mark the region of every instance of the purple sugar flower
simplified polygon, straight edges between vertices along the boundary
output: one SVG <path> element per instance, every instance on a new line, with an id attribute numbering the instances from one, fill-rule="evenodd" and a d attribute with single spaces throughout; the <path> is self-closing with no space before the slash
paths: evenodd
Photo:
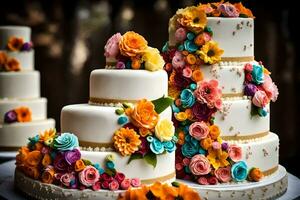
<path id="1" fill-rule="evenodd" d="M 197 102 L 197 103 L 194 104 L 192 108 L 192 112 L 196 119 L 198 119 L 200 121 L 208 121 L 215 112 L 217 111 L 216 108 L 210 109 L 206 104 L 202 104 Z"/>
<path id="2" fill-rule="evenodd" d="M 149 152 L 150 148 L 148 143 L 146 139 L 143 137 L 141 137 L 140 140 L 141 140 L 141 144 L 139 150 L 135 153 L 142 154 L 140 155 L 145 156 L 145 154 Z"/>
<path id="3" fill-rule="evenodd" d="M 244 93 L 246 96 L 250 96 L 253 97 L 254 95 L 258 90 L 257 86 L 253 84 L 250 83 L 246 85 L 244 89 Z"/>
<path id="4" fill-rule="evenodd" d="M 13 110 L 6 112 L 4 118 L 4 122 L 6 123 L 10 123 L 17 122 L 17 113 Z"/>
<path id="5" fill-rule="evenodd" d="M 53 162 L 54 167 L 56 171 L 63 172 L 68 171 L 69 166 L 65 159 L 65 158 L 64 154 L 58 154 L 55 158 Z"/>
<path id="6" fill-rule="evenodd" d="M 227 142 L 223 142 L 221 146 L 222 146 L 222 150 L 226 151 L 227 150 L 229 146 Z"/>
<path id="7" fill-rule="evenodd" d="M 30 51 L 32 47 L 32 43 L 30 42 L 25 42 L 22 47 L 22 51 Z"/>
<path id="8" fill-rule="evenodd" d="M 81 154 L 79 150 L 77 149 L 73 149 L 73 150 L 65 152 L 64 156 L 66 161 L 69 165 L 71 165 L 81 158 Z"/>
<path id="9" fill-rule="evenodd" d="M 126 67 L 124 62 L 120 61 L 119 60 L 116 64 L 116 69 L 125 69 L 125 67 Z"/>
<path id="10" fill-rule="evenodd" d="M 226 17 L 237 17 L 239 16 L 239 12 L 237 10 L 232 4 L 224 3 L 222 4 L 220 4 L 218 8 L 218 9 L 222 14 L 223 15 Z"/>

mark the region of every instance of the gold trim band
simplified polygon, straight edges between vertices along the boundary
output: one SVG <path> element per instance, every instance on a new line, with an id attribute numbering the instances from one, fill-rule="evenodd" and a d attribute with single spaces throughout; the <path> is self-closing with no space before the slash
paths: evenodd
<path id="1" fill-rule="evenodd" d="M 265 175 L 263 176 L 267 176 L 270 175 L 274 173 L 278 170 L 278 166 L 277 166 L 275 167 L 274 167 L 268 170 L 261 172 Z"/>
<path id="2" fill-rule="evenodd" d="M 17 151 L 22 147 L 0 147 L 0 151 Z"/>
<path id="3" fill-rule="evenodd" d="M 242 93 L 224 93 L 226 94 L 222 94 L 222 98 L 239 97 L 241 97 L 246 96 Z"/>
<path id="4" fill-rule="evenodd" d="M 254 61 L 254 56 L 247 56 L 245 57 L 221 57 L 221 61 L 228 62 L 247 62 Z"/>
<path id="5" fill-rule="evenodd" d="M 135 103 L 139 101 L 135 100 L 127 100 L 111 99 L 100 98 L 94 97 L 90 97 L 89 99 L 89 103 L 92 104 L 97 104 L 112 103 Z"/>
<path id="6" fill-rule="evenodd" d="M 141 183 L 144 184 L 151 184 L 157 181 L 162 182 L 164 182 L 172 178 L 175 178 L 176 177 L 176 173 L 175 172 L 171 172 L 173 173 L 167 175 L 151 179 L 147 179 L 141 180 Z"/>
<path id="7" fill-rule="evenodd" d="M 98 148 L 96 147 L 100 148 L 104 148 L 102 147 L 107 148 L 114 148 L 114 147 L 113 143 L 100 143 L 85 141 L 80 140 L 79 143 L 81 147 L 87 147 Z"/>
<path id="8" fill-rule="evenodd" d="M 240 136 L 241 135 L 227 136 L 222 136 L 220 137 L 224 140 L 230 141 L 231 140 L 247 140 L 260 138 L 268 135 L 269 133 L 269 131 L 265 131 L 265 132 L 258 133 L 256 134 Z"/>

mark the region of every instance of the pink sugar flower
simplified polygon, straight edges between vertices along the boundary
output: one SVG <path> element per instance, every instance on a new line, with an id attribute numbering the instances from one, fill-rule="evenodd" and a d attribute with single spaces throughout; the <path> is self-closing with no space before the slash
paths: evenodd
<path id="1" fill-rule="evenodd" d="M 231 169 L 229 165 L 228 167 L 220 168 L 219 167 L 216 171 L 215 169 L 215 175 L 219 181 L 226 183 L 230 181 L 231 181 L 232 177 L 231 179 Z"/>
<path id="2" fill-rule="evenodd" d="M 211 170 L 210 162 L 209 161 L 204 155 L 198 154 L 199 155 L 195 155 L 191 160 L 191 162 L 189 166 L 191 172 L 195 175 L 204 175 L 208 174 Z"/>
<path id="3" fill-rule="evenodd" d="M 231 144 L 228 149 L 228 154 L 232 161 L 237 162 L 241 160 L 242 158 L 242 148 L 239 146 L 235 144 Z"/>
<path id="4" fill-rule="evenodd" d="M 104 48 L 105 51 L 104 56 L 110 58 L 116 58 L 116 57 L 119 53 L 119 43 L 122 37 L 123 36 L 119 33 L 114 34 L 111 38 L 109 38 Z"/>
<path id="5" fill-rule="evenodd" d="M 79 179 L 80 183 L 88 187 L 89 187 L 95 184 L 99 179 L 100 175 L 98 170 L 94 167 L 89 165 L 90 166 L 86 166 L 79 174 Z"/>
<path id="6" fill-rule="evenodd" d="M 190 125 L 189 130 L 189 134 L 196 139 L 199 140 L 206 138 L 209 133 L 209 128 L 205 122 L 201 121 L 202 122 L 194 122 L 194 123 Z"/>

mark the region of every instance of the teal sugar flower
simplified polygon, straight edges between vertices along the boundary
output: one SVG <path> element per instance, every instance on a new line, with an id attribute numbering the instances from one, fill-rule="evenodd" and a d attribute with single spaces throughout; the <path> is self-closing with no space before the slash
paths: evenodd
<path id="1" fill-rule="evenodd" d="M 254 83 L 258 84 L 258 85 L 263 83 L 264 81 L 264 70 L 262 66 L 258 65 L 253 65 L 253 69 L 251 75 L 252 75 L 252 79 Z"/>
<path id="2" fill-rule="evenodd" d="M 244 161 L 240 161 L 236 163 L 231 167 L 231 171 L 232 177 L 234 180 L 239 182 L 240 181 L 244 181 L 247 177 L 248 173 L 248 169 L 247 165 Z"/>
<path id="3" fill-rule="evenodd" d="M 181 103 L 183 108 L 189 108 L 193 106 L 195 102 L 195 97 L 193 93 L 190 89 L 186 89 L 182 90 L 182 91 L 180 95 L 181 101 Z"/>
<path id="4" fill-rule="evenodd" d="M 164 142 L 163 143 L 164 149 L 169 153 L 171 153 L 176 150 L 176 147 L 175 142 L 171 141 L 166 141 Z"/>
<path id="5" fill-rule="evenodd" d="M 189 53 L 193 53 L 197 51 L 198 49 L 198 47 L 193 41 L 187 40 L 184 42 L 184 49 L 188 51 Z"/>
<path id="6" fill-rule="evenodd" d="M 159 140 L 157 138 L 153 137 L 153 139 L 151 143 L 150 144 L 150 148 L 153 153 L 158 154 L 162 154 L 164 151 L 164 147 L 163 143 Z"/>
<path id="7" fill-rule="evenodd" d="M 74 149 L 75 148 L 79 147 L 79 142 L 77 136 L 71 133 L 62 133 L 61 135 L 56 138 L 55 139 L 53 144 L 53 148 L 58 150 L 61 151 L 70 151 Z"/>

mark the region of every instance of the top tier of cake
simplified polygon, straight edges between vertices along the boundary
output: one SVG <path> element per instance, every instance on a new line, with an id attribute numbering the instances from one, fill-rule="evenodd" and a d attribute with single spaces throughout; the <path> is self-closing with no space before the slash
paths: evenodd
<path id="1" fill-rule="evenodd" d="M 213 17 L 207 17 L 207 26 L 212 29 L 213 35 L 213 40 L 217 42 L 220 48 L 224 50 L 222 57 L 222 61 L 250 61 L 254 60 L 254 18 L 235 18 Z M 169 31 L 169 46 L 175 46 L 176 42 L 175 37 L 175 32 L 177 27 L 173 26 L 170 22 Z"/>
<path id="2" fill-rule="evenodd" d="M 134 102 L 144 98 L 149 100 L 153 100 L 168 95 L 168 78 L 167 74 L 164 70 L 160 70 L 152 72 L 145 70 L 135 70 L 125 69 L 121 70 L 111 69 L 100 69 L 92 71 L 90 78 L 90 102 L 98 104 L 108 103 L 129 102 Z"/>
<path id="3" fill-rule="evenodd" d="M 29 27 L 21 26 L 1 26 L 0 29 L 0 52 L 4 53 L 8 59 L 14 59 L 19 63 L 19 67 L 21 71 L 35 70 L 34 69 L 34 50 L 32 49 L 31 36 L 31 30 Z M 10 43 L 11 48 L 7 48 L 9 43 Z"/>

